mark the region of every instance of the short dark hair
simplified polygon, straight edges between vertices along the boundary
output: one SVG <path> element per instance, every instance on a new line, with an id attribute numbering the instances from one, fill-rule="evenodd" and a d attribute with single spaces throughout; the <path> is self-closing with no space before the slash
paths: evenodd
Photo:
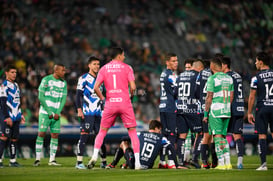
<path id="1" fill-rule="evenodd" d="M 5 72 L 8 72 L 12 69 L 18 69 L 14 66 L 16 65 L 11 64 L 7 64 L 9 65 L 6 65 L 5 70 Z"/>
<path id="2" fill-rule="evenodd" d="M 221 59 L 225 56 L 224 55 L 223 53 L 217 53 L 213 56 L 216 57 L 217 57 Z"/>
<path id="3" fill-rule="evenodd" d="M 196 59 L 194 58 L 187 58 L 184 62 L 184 66 L 188 63 L 192 65 L 193 63 Z"/>
<path id="4" fill-rule="evenodd" d="M 210 59 L 205 59 L 203 60 L 204 64 L 204 68 L 209 68 L 210 66 Z"/>
<path id="5" fill-rule="evenodd" d="M 124 49 L 120 47 L 115 47 L 111 48 L 110 54 L 112 60 L 113 59 L 118 55 L 122 54 L 124 51 Z"/>
<path id="6" fill-rule="evenodd" d="M 90 56 L 88 59 L 88 64 L 89 64 L 93 61 L 100 61 L 100 59 L 94 56 Z"/>
<path id="7" fill-rule="evenodd" d="M 211 59 L 211 63 L 213 63 L 220 67 L 222 67 L 222 63 L 221 58 L 217 57 L 215 57 Z"/>
<path id="8" fill-rule="evenodd" d="M 168 53 L 167 53 L 165 57 L 165 61 L 169 61 L 171 57 L 175 57 L 178 56 L 174 53 L 170 53 L 172 52 Z"/>
<path id="9" fill-rule="evenodd" d="M 162 127 L 161 121 L 160 123 L 158 120 L 151 120 L 149 124 L 149 129 L 151 130 L 155 130 L 155 128 L 161 129 Z"/>
<path id="10" fill-rule="evenodd" d="M 224 56 L 221 60 L 224 65 L 225 63 L 230 70 L 231 63 L 231 61 L 230 57 L 226 56 Z"/>
<path id="11" fill-rule="evenodd" d="M 261 61 L 266 65 L 270 65 L 270 56 L 265 52 L 259 52 L 256 57 L 259 61 Z"/>

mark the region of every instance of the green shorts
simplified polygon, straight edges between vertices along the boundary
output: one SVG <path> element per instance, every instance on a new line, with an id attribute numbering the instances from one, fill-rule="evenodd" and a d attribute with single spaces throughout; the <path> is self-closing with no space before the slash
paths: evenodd
<path id="1" fill-rule="evenodd" d="M 215 118 L 211 116 L 209 116 L 209 134 L 212 135 L 226 135 L 227 133 L 228 126 L 230 118 Z"/>
<path id="2" fill-rule="evenodd" d="M 50 133 L 60 133 L 60 120 L 57 120 L 57 121 L 52 118 L 53 119 L 49 119 L 48 115 L 46 114 L 39 114 L 39 126 L 38 131 L 41 132 L 46 132 L 49 126 L 50 128 Z"/>

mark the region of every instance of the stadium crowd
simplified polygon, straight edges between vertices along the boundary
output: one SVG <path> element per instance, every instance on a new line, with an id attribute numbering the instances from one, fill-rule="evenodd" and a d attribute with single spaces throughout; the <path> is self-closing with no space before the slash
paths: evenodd
<path id="1" fill-rule="evenodd" d="M 128 0 L 124 5 L 120 5 L 123 9 L 116 16 L 108 9 L 95 0 L 74 0 L 69 2 L 56 0 L 45 1 L 35 0 L 1 1 L 0 60 L 0 76 L 2 81 L 4 77 L 4 68 L 7 64 L 14 63 L 18 70 L 17 80 L 22 92 L 22 107 L 26 120 L 26 125 L 37 124 L 39 103 L 38 98 L 38 86 L 42 78 L 46 75 L 52 73 L 54 63 L 61 62 L 65 64 L 67 69 L 66 79 L 68 83 L 68 94 L 66 104 L 62 114 L 62 124 L 77 124 L 75 104 L 75 98 L 76 84 L 79 76 L 87 71 L 87 58 L 91 55 L 97 56 L 102 60 L 101 65 L 103 65 L 109 60 L 108 51 L 110 47 L 119 46 L 125 49 L 127 61 L 135 69 L 137 90 L 134 102 L 136 117 L 139 123 L 146 123 L 153 118 L 158 118 L 159 90 L 159 74 L 162 70 L 164 65 L 163 60 L 166 52 L 157 41 L 146 42 L 141 44 L 130 37 L 139 38 L 155 36 L 158 29 L 169 29 L 182 41 L 192 41 L 201 49 L 191 50 L 196 53 L 191 55 L 206 59 L 215 53 L 221 52 L 230 56 L 235 55 L 247 64 L 248 68 L 235 67 L 235 71 L 239 72 L 248 86 L 251 76 L 255 72 L 254 59 L 256 53 L 262 49 L 273 54 L 273 39 L 272 35 L 273 27 L 272 17 L 273 5 L 268 0 L 240 2 L 235 0 L 231 1 L 204 1 L 200 0 L 188 1 L 166 1 L 162 0 L 158 2 L 142 0 Z M 96 32 L 93 27 L 106 25 L 110 27 L 114 24 L 118 24 L 121 28 L 117 30 L 124 34 L 124 39 L 118 39 L 116 35 L 96 37 L 99 41 L 95 41 Z M 159 25 L 149 18 L 149 13 L 160 11 L 166 16 L 166 24 Z M 188 18 L 194 14 L 205 15 L 189 23 Z M 203 47 L 204 42 L 210 42 L 214 46 L 209 50 Z M 153 3 L 159 3 L 161 8 L 154 10 Z M 75 56 L 71 57 L 64 54 L 73 51 Z M 178 70 L 183 71 L 181 63 Z M 97 16 L 88 16 L 93 13 Z M 189 57 L 180 57 L 184 59 Z"/>

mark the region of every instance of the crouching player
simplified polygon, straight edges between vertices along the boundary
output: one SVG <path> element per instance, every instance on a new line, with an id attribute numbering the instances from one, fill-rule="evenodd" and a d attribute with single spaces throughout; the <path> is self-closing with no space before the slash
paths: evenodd
<path id="1" fill-rule="evenodd" d="M 173 159 L 168 163 L 173 163 L 168 167 L 170 168 L 177 169 L 175 168 L 182 169 L 188 169 L 185 167 L 178 166 L 177 162 L 176 155 L 173 145 L 161 134 L 161 130 L 162 126 L 160 122 L 156 120 L 152 120 L 149 125 L 149 131 L 147 132 L 142 132 L 138 134 L 139 139 L 140 143 L 140 159 L 141 169 L 148 169 L 153 168 L 154 162 L 157 157 L 162 149 L 166 148 L 171 159 Z M 123 156 L 125 157 L 126 163 L 121 167 L 126 168 L 134 169 L 134 162 L 135 162 L 133 150 L 131 146 L 129 137 L 123 137 L 120 146 L 117 150 L 113 161 L 105 168 L 115 168 L 119 161 L 122 157 Z"/>

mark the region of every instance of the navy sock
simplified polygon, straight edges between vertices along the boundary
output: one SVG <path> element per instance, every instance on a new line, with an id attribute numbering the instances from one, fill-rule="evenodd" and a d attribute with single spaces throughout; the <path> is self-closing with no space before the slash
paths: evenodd
<path id="1" fill-rule="evenodd" d="M 77 147 L 78 147 L 78 151 L 77 155 L 79 156 L 83 156 L 85 148 L 86 143 L 88 139 L 89 135 L 85 134 L 83 134 L 79 137 L 81 138 L 79 139 Z"/>
<path id="2" fill-rule="evenodd" d="M 17 146 L 17 142 L 11 141 L 10 142 L 10 159 L 15 159 L 16 155 Z"/>
<path id="3" fill-rule="evenodd" d="M 124 156 L 126 160 L 126 164 L 128 165 L 130 169 L 134 169 L 135 167 L 135 160 L 134 153 L 132 149 L 133 148 L 127 148 L 125 151 Z"/>
<path id="4" fill-rule="evenodd" d="M 160 152 L 160 161 L 165 161 L 166 152 L 166 148 L 163 147 L 161 151 Z"/>
<path id="5" fill-rule="evenodd" d="M 208 144 L 201 144 L 201 157 L 203 164 L 207 164 L 208 158 L 208 148 L 209 148 Z"/>
<path id="6" fill-rule="evenodd" d="M 238 156 L 239 157 L 243 157 L 244 148 L 243 143 L 241 139 L 237 139 L 239 140 L 236 140 L 236 148 Z"/>
<path id="7" fill-rule="evenodd" d="M 114 159 L 111 164 L 111 165 L 116 166 L 117 164 L 124 154 L 123 150 L 121 148 L 117 148 L 114 158 Z"/>
<path id="8" fill-rule="evenodd" d="M 171 135 L 170 134 L 167 138 L 174 147 L 176 140 L 176 136 Z"/>
<path id="9" fill-rule="evenodd" d="M 203 136 L 204 135 L 199 135 L 196 140 L 194 149 L 193 154 L 193 161 L 198 161 L 198 160 L 200 153 L 201 147 L 201 143 Z"/>
<path id="10" fill-rule="evenodd" d="M 184 147 L 185 143 L 185 139 L 179 138 L 178 137 L 177 144 L 177 150 L 178 162 L 179 164 L 183 164 L 184 162 L 184 151 L 185 153 Z"/>
<path id="11" fill-rule="evenodd" d="M 215 166 L 216 164 L 217 166 L 218 160 L 215 149 L 215 143 L 211 143 L 211 150 L 212 162 Z"/>
<path id="12" fill-rule="evenodd" d="M 0 157 L 1 159 L 5 148 L 6 143 L 7 142 L 0 139 Z"/>
<path id="13" fill-rule="evenodd" d="M 261 165 L 262 164 L 266 162 L 266 150 L 267 152 L 266 148 L 267 150 L 266 139 L 259 139 L 259 142 L 258 149 L 261 161 Z"/>
<path id="14" fill-rule="evenodd" d="M 101 148 L 99 152 L 100 155 L 102 159 L 105 159 L 106 157 L 106 148 L 105 144 L 102 144 Z"/>

